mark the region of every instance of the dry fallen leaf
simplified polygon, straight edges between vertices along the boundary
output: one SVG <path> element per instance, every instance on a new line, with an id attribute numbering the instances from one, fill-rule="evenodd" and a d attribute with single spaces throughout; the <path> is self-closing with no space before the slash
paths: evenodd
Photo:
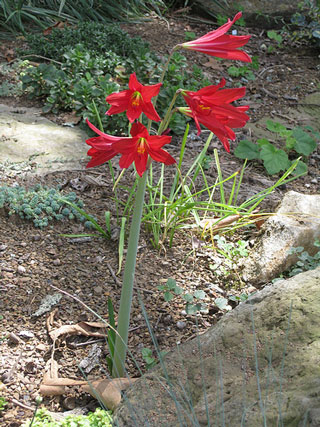
<path id="1" fill-rule="evenodd" d="M 118 406 L 121 400 L 121 391 L 125 390 L 137 380 L 136 378 L 132 379 L 126 378 L 115 378 L 110 380 L 109 379 L 105 379 L 94 381 L 89 384 L 82 386 L 83 391 L 87 392 L 104 404 L 108 409 L 113 410 Z"/>
<path id="2" fill-rule="evenodd" d="M 64 325 L 56 329 L 48 331 L 50 337 L 54 342 L 59 337 L 63 335 L 79 335 L 99 337 L 106 337 L 106 325 L 101 322 L 84 322 L 84 321 L 74 325 Z"/>
<path id="3" fill-rule="evenodd" d="M 62 384 L 54 385 L 50 384 L 50 381 L 56 381 L 58 378 L 58 364 L 55 360 L 51 359 L 49 359 L 46 365 L 46 371 L 43 377 L 43 380 L 40 386 L 40 393 L 44 396 L 50 396 L 61 395 L 65 393 L 65 388 Z"/>

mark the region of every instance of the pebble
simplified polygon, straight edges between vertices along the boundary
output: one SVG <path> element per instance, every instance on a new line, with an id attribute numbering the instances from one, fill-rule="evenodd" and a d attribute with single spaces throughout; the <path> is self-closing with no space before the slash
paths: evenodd
<path id="1" fill-rule="evenodd" d="M 38 351 L 46 351 L 47 349 L 46 345 L 41 343 L 37 345 L 36 348 Z"/>
<path id="2" fill-rule="evenodd" d="M 54 259 L 53 262 L 54 265 L 57 266 L 61 265 L 61 263 L 60 259 L 56 258 L 58 259 Z"/>
<path id="3" fill-rule="evenodd" d="M 318 179 L 314 178 L 316 179 L 312 179 L 311 182 L 311 183 L 316 184 L 318 183 Z"/>
<path id="4" fill-rule="evenodd" d="M 181 330 L 185 328 L 187 325 L 188 324 L 184 321 L 178 321 L 176 324 L 177 328 Z"/>
<path id="5" fill-rule="evenodd" d="M 34 241 L 38 241 L 42 238 L 41 237 L 38 233 L 37 235 L 34 235 L 33 238 Z"/>
<path id="6" fill-rule="evenodd" d="M 94 294 L 99 295 L 101 295 L 103 292 L 103 288 L 100 286 L 96 286 L 94 289 Z"/>
<path id="7" fill-rule="evenodd" d="M 34 338 L 34 333 L 30 331 L 26 330 L 23 330 L 19 332 L 18 335 L 24 338 Z"/>
<path id="8" fill-rule="evenodd" d="M 0 247 L 0 251 L 2 252 L 6 250 L 7 249 L 7 245 L 3 244 L 1 244 Z"/>
<path id="9" fill-rule="evenodd" d="M 310 184 L 308 183 L 306 183 L 305 186 L 306 188 L 310 188 Z"/>
<path id="10" fill-rule="evenodd" d="M 20 274 L 24 274 L 26 272 L 26 268 L 21 265 L 19 265 L 17 269 L 18 273 Z"/>

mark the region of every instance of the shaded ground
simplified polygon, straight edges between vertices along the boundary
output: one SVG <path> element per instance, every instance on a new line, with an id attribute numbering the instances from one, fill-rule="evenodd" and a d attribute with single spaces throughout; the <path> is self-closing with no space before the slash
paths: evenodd
<path id="1" fill-rule="evenodd" d="M 99 239 L 80 241 L 60 237 L 60 233 L 80 233 L 83 225 L 67 222 L 40 231 L 28 223 L 0 216 L 0 310 L 1 314 L 0 359 L 0 394 L 10 402 L 0 421 L 5 426 L 18 426 L 31 412 L 27 407 L 33 407 L 43 375 L 45 364 L 52 356 L 52 343 L 47 334 L 46 315 L 34 316 L 45 296 L 56 292 L 52 285 L 77 297 L 107 320 L 107 298 L 111 296 L 117 312 L 120 295 L 120 275 L 115 277 L 118 267 L 118 242 Z M 176 235 L 172 249 L 166 244 L 160 253 L 150 245 L 149 235 L 143 230 L 137 261 L 136 286 L 135 296 L 139 291 L 148 312 L 149 319 L 162 350 L 168 349 L 195 336 L 197 329 L 204 331 L 222 315 L 213 302 L 215 298 L 240 291 L 234 288 L 233 276 L 219 278 L 209 266 L 217 260 L 211 247 L 199 246 L 190 230 Z M 305 97 L 316 92 L 319 84 L 319 60 L 316 52 L 303 47 L 293 48 L 285 46 L 268 55 L 264 48 L 272 44 L 261 31 L 249 30 L 253 37 L 247 52 L 258 57 L 260 66 L 255 80 L 242 83 L 248 88 L 245 103 L 250 104 L 251 123 L 237 134 L 239 138 L 250 135 L 251 130 L 264 117 L 282 120 L 289 127 L 308 123 L 311 119 L 300 109 L 307 103 Z M 116 219 L 111 180 L 103 167 L 86 171 L 69 171 L 50 173 L 41 177 L 26 177 L 2 171 L 2 182 L 10 184 L 17 182 L 30 186 L 38 182 L 52 186 L 62 185 L 65 191 L 75 191 L 85 202 L 86 210 L 103 221 L 104 210 L 110 210 Z M 158 20 L 140 25 L 124 26 L 129 33 L 147 38 L 153 48 L 161 54 L 168 53 L 169 48 L 184 40 L 184 31 L 193 31 L 199 36 L 213 28 L 211 26 L 176 19 L 169 19 L 170 32 L 166 22 Z M 157 287 L 170 277 L 175 278 L 178 285 L 189 291 L 201 289 L 208 294 L 209 313 L 197 316 L 185 316 L 183 300 L 177 298 L 167 304 Z M 77 364 L 90 352 L 92 344 L 85 344 L 91 339 L 80 337 L 57 342 L 54 358 L 59 364 L 61 377 L 82 378 Z M 291 189 L 311 193 L 319 192 L 319 166 L 320 148 L 310 158 L 308 175 L 276 191 L 264 206 L 269 211 L 273 210 L 285 191 Z M 137 298 L 134 298 L 129 347 L 138 363 L 143 366 L 141 351 L 143 347 L 153 347 Z M 63 325 L 96 318 L 76 301 L 64 295 L 58 304 L 57 323 Z M 273 181 L 260 166 L 250 165 L 241 190 L 240 201 L 268 187 Z M 80 394 L 70 388 L 64 397 L 45 398 L 45 406 L 54 412 L 95 402 L 88 395 Z M 188 58 L 204 66 L 208 77 L 214 82 L 223 75 L 232 86 L 232 80 L 226 72 L 231 63 L 215 61 L 204 55 L 188 53 Z M 215 141 L 213 146 L 219 148 L 221 165 L 227 177 L 242 165 L 235 157 L 224 152 Z M 198 138 L 193 130 L 187 152 L 187 166 L 192 161 L 203 144 L 203 137 Z M 89 373 L 94 377 L 104 376 L 106 347 L 103 342 L 98 342 L 102 352 L 98 365 Z M 21 107 L 30 101 L 23 99 L 0 99 L 1 103 Z M 208 180 L 213 184 L 217 176 L 213 161 L 208 171 Z M 247 229 L 240 236 L 249 241 L 255 237 L 256 229 Z M 179 140 L 175 139 L 170 152 L 177 157 L 179 150 Z M 20 336 L 24 343 L 6 338 L 12 333 L 19 336 L 24 330 L 29 332 Z M 137 370 L 129 359 L 128 369 L 129 375 L 137 375 Z M 319 106 L 309 105 L 315 115 L 319 113 Z M 125 178 L 129 184 L 133 177 L 132 172 Z M 254 291 L 250 284 L 244 289 L 249 292 Z M 70 405 L 70 397 L 76 397 L 75 401 Z M 168 175 L 168 183 L 172 178 Z"/>

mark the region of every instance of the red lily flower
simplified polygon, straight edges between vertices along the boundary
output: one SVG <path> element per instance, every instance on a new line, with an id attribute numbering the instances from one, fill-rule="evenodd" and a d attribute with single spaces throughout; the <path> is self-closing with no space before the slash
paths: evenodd
<path id="1" fill-rule="evenodd" d="M 224 87 L 226 82 L 223 78 L 218 85 L 213 85 L 203 88 L 196 92 L 188 91 L 182 91 L 182 95 L 190 108 L 179 107 L 179 111 L 188 116 L 194 118 L 198 131 L 198 135 L 201 132 L 200 123 L 213 132 L 222 142 L 226 151 L 230 152 L 229 140 L 235 140 L 235 132 L 230 128 L 242 128 L 250 118 L 245 112 L 249 109 L 249 106 L 243 106 L 237 107 L 230 105 L 231 102 L 237 100 L 245 95 L 246 88 L 227 89 L 219 90 L 220 88 Z"/>
<path id="2" fill-rule="evenodd" d="M 110 115 L 120 113 L 125 111 L 129 121 L 133 123 L 134 120 L 139 118 L 142 112 L 150 119 L 156 121 L 160 121 L 161 119 L 157 113 L 151 101 L 152 97 L 157 96 L 160 90 L 162 84 L 160 83 L 148 86 L 144 86 L 137 80 L 135 72 L 130 75 L 129 84 L 129 89 L 107 96 L 106 101 L 113 106 L 105 114 Z"/>
<path id="3" fill-rule="evenodd" d="M 238 12 L 232 20 L 228 19 L 228 22 L 223 25 L 216 30 L 212 31 L 201 37 L 195 40 L 178 45 L 186 49 L 189 49 L 197 51 L 213 56 L 221 58 L 244 61 L 245 62 L 252 62 L 252 61 L 248 54 L 238 49 L 240 47 L 244 46 L 249 40 L 251 36 L 241 36 L 225 35 L 225 34 L 235 22 L 242 16 L 242 12 Z"/>
<path id="4" fill-rule="evenodd" d="M 169 165 L 175 163 L 175 160 L 169 153 L 162 149 L 162 146 L 171 142 L 171 136 L 157 136 L 159 135 L 150 136 L 145 126 L 140 123 L 133 123 L 131 130 L 131 137 L 115 137 L 101 132 L 87 120 L 87 125 L 101 136 L 91 138 L 86 141 L 92 148 L 88 150 L 88 155 L 93 157 L 86 167 L 91 167 L 100 165 L 109 160 L 118 154 L 122 154 L 119 163 L 120 168 L 128 168 L 134 161 L 137 172 L 141 177 L 146 169 L 148 158 L 149 155 L 153 160 Z"/>

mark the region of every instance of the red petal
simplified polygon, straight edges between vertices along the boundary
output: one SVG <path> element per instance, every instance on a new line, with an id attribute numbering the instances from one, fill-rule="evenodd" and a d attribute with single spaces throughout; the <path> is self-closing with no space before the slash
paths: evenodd
<path id="1" fill-rule="evenodd" d="M 156 121 L 161 121 L 161 119 L 157 112 L 156 111 L 152 103 L 151 102 L 145 103 L 145 101 L 142 105 L 142 110 L 145 115 L 150 119 Z"/>
<path id="2" fill-rule="evenodd" d="M 136 154 L 135 157 L 135 161 L 134 159 L 136 169 L 139 176 L 141 177 L 143 174 L 145 172 L 148 158 L 148 154 L 149 153 L 145 152 L 142 154 Z"/>
<path id="3" fill-rule="evenodd" d="M 162 83 L 160 83 L 156 84 L 147 86 L 143 86 L 141 93 L 143 98 L 144 102 L 150 102 L 152 97 L 157 96 L 159 93 Z"/>
<path id="4" fill-rule="evenodd" d="M 127 110 L 126 114 L 129 121 L 133 124 L 134 120 L 138 119 L 142 113 L 142 107 L 140 104 L 134 107 L 132 104 L 129 104 Z"/>
<path id="5" fill-rule="evenodd" d="M 152 158 L 154 160 L 165 164 L 168 165 L 176 163 L 175 159 L 166 151 L 162 149 L 154 150 L 154 149 L 150 147 L 149 150 L 149 154 Z"/>
<path id="6" fill-rule="evenodd" d="M 143 123 L 138 122 L 132 125 L 130 133 L 132 136 L 133 137 L 142 137 L 147 139 L 149 138 L 149 134 L 146 127 L 142 124 Z"/>

